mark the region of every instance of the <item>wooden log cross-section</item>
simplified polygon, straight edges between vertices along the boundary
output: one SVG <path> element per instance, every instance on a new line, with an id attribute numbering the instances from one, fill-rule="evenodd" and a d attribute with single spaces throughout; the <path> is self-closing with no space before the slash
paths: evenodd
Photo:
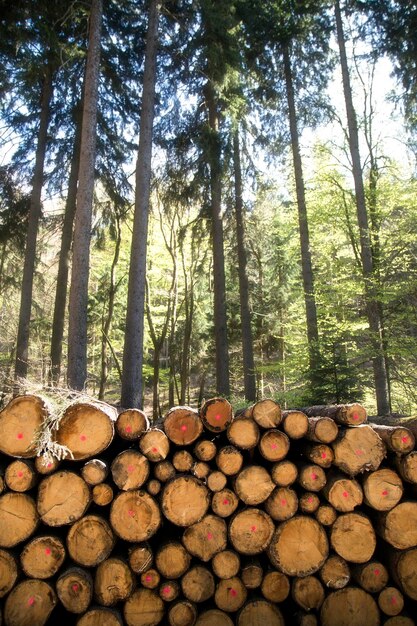
<path id="1" fill-rule="evenodd" d="M 171 407 L 160 421 L 151 424 L 143 411 L 125 408 L 120 412 L 102 402 L 75 402 L 63 410 L 61 419 L 51 419 L 47 403 L 39 396 L 16 397 L 0 413 L 0 514 L 0 623 L 9 626 L 50 626 L 61 622 L 81 626 L 322 626 L 417 626 L 417 454 L 413 432 L 404 426 L 373 426 L 362 404 L 321 405 L 282 411 L 275 399 L 263 399 L 235 413 L 227 398 L 206 399 L 199 410 L 188 406 Z"/>

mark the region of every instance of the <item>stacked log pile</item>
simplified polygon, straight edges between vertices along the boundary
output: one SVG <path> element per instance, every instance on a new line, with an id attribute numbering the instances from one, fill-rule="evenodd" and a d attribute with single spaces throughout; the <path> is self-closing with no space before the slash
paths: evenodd
<path id="1" fill-rule="evenodd" d="M 28 395 L 14 398 L 0 414 L 0 622 L 10 626 L 41 626 L 60 622 L 82 626 L 135 626 L 165 624 L 171 626 L 276 626 L 298 624 L 305 626 L 412 626 L 417 612 L 417 454 L 413 432 L 405 427 L 383 427 L 367 423 L 366 409 L 360 404 L 312 407 L 284 412 L 273 400 L 263 400 L 235 414 L 227 399 L 216 398 L 206 401 L 199 411 L 189 407 L 173 407 L 161 423 L 151 427 L 144 413 L 134 408 L 120 412 L 102 403 L 78 402 L 68 407 L 60 418 L 53 422 L 41 397 Z"/>

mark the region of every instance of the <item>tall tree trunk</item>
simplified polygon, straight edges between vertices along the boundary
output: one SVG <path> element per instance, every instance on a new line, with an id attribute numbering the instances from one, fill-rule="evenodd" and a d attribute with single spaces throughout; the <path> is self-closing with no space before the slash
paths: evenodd
<path id="1" fill-rule="evenodd" d="M 292 150 L 298 210 L 301 253 L 302 274 L 305 302 L 310 369 L 313 373 L 317 367 L 317 361 L 319 353 L 319 338 L 313 274 L 311 257 L 309 233 L 302 164 L 300 151 L 297 118 L 291 65 L 289 49 L 287 45 L 283 49 L 284 68 L 289 117 Z"/>
<path id="2" fill-rule="evenodd" d="M 241 322 L 243 361 L 244 387 L 245 397 L 247 401 L 252 402 L 256 401 L 256 380 L 253 351 L 252 333 L 251 326 L 251 317 L 249 305 L 249 289 L 247 271 L 247 257 L 245 243 L 245 231 L 243 213 L 242 182 L 239 137 L 239 132 L 236 128 L 233 139 L 234 149 L 235 204 L 236 231 L 238 258 L 239 292 L 240 300 Z"/>
<path id="3" fill-rule="evenodd" d="M 212 85 L 208 82 L 205 89 L 208 112 L 208 119 L 211 136 L 211 141 L 209 149 L 211 207 L 211 216 L 213 263 L 214 313 L 214 324 L 216 355 L 216 388 L 218 393 L 223 396 L 230 396 L 229 365 L 227 326 L 226 297 L 223 222 L 221 211 L 221 152 L 218 128 L 219 124 L 219 117 L 217 99 Z"/>
<path id="4" fill-rule="evenodd" d="M 66 304 L 67 300 L 68 279 L 71 247 L 73 235 L 73 229 L 76 206 L 76 200 L 80 159 L 82 118 L 81 114 L 81 107 L 77 105 L 76 118 L 76 126 L 73 150 L 63 224 L 57 278 L 55 301 L 52 327 L 51 350 L 50 354 L 51 362 L 49 377 L 51 384 L 58 385 L 60 379 Z"/>
<path id="5" fill-rule="evenodd" d="M 149 209 L 154 109 L 157 53 L 158 41 L 158 23 L 161 0 L 151 0 L 149 11 L 149 21 L 147 37 L 140 128 L 140 133 L 136 171 L 135 211 L 133 229 L 129 277 L 127 309 L 123 363 L 123 371 L 121 403 L 125 408 L 141 408 L 143 403 L 143 381 L 142 377 L 143 355 L 146 263 L 148 220 Z"/>
<path id="6" fill-rule="evenodd" d="M 31 308 L 32 304 L 33 282 L 36 254 L 36 246 L 39 222 L 42 210 L 41 196 L 44 174 L 44 165 L 47 142 L 47 133 L 50 116 L 50 107 L 53 91 L 51 66 L 46 65 L 41 97 L 40 123 L 39 127 L 36 152 L 29 213 L 28 226 L 21 292 L 19 321 L 16 348 L 15 378 L 25 378 L 27 374 Z"/>
<path id="7" fill-rule="evenodd" d="M 107 349 L 109 342 L 109 333 L 113 317 L 115 298 L 117 290 L 116 275 L 116 269 L 120 254 L 121 242 L 121 232 L 120 217 L 117 213 L 116 209 L 115 221 L 116 231 L 116 237 L 115 248 L 110 271 L 110 282 L 108 292 L 108 301 L 106 314 L 103 312 L 102 334 L 101 345 L 101 371 L 99 393 L 99 399 L 104 400 L 105 389 L 108 376 L 108 366 Z"/>
<path id="8" fill-rule="evenodd" d="M 335 0 L 335 11 L 338 43 L 339 49 L 349 134 L 349 145 L 352 162 L 352 170 L 354 181 L 356 201 L 357 217 L 360 235 L 362 270 L 364 279 L 368 321 L 371 337 L 372 355 L 376 396 L 378 415 L 386 415 L 390 413 L 390 405 L 388 377 L 384 355 L 384 344 L 380 305 L 378 299 L 378 291 L 375 279 L 371 240 L 365 196 L 359 148 L 359 136 L 355 109 L 354 109 L 345 44 L 344 32 L 339 0 Z"/>
<path id="9" fill-rule="evenodd" d="M 84 387 L 87 376 L 87 315 L 89 270 L 92 214 L 95 174 L 97 109 L 100 62 L 100 53 L 102 14 L 102 0 L 92 0 L 91 5 L 88 49 L 85 79 L 79 177 L 76 201 L 76 209 L 74 230 L 73 256 L 69 304 L 68 355 L 68 367 L 67 371 L 68 385 L 73 388 L 80 390 Z"/>

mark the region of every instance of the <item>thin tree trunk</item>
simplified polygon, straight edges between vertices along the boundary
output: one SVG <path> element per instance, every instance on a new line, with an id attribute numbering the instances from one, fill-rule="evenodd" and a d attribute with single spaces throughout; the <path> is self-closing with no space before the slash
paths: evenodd
<path id="1" fill-rule="evenodd" d="M 216 353 L 216 392 L 223 396 L 230 396 L 229 365 L 227 326 L 226 297 L 223 222 L 221 211 L 221 186 L 220 143 L 218 128 L 219 120 L 218 107 L 214 90 L 211 84 L 207 82 L 206 89 L 206 99 L 208 110 L 208 118 L 212 141 L 209 154 L 210 174 L 212 242 L 213 258 L 214 315 L 214 326 Z"/>
<path id="2" fill-rule="evenodd" d="M 140 128 L 140 135 L 136 171 L 136 184 L 135 207 L 129 277 L 127 311 L 123 363 L 123 372 L 121 402 L 124 408 L 141 408 L 143 404 L 143 381 L 142 377 L 145 297 L 146 260 L 151 171 L 152 147 L 157 53 L 158 41 L 158 23 L 161 0 L 151 0 L 149 11 L 149 23 L 147 37 Z"/>
<path id="3" fill-rule="evenodd" d="M 253 351 L 251 323 L 251 317 L 249 305 L 249 289 L 247 271 L 247 257 L 245 245 L 245 231 L 243 215 L 242 179 L 239 138 L 239 132 L 236 128 L 233 139 L 234 147 L 235 202 L 236 230 L 238 257 L 239 290 L 240 300 L 241 322 L 242 342 L 244 385 L 245 397 L 247 401 L 252 402 L 256 401 L 256 380 Z"/>
<path id="4" fill-rule="evenodd" d="M 87 375 L 87 315 L 89 270 L 92 214 L 95 174 L 97 109 L 100 62 L 100 48 L 102 16 L 102 0 L 91 0 L 89 40 L 85 80 L 79 176 L 79 181 L 77 193 L 74 232 L 73 257 L 69 303 L 68 356 L 68 367 L 67 374 L 69 387 L 80 390 L 85 386 Z"/>
<path id="5" fill-rule="evenodd" d="M 33 279 L 35 267 L 36 249 L 39 222 L 42 210 L 41 196 L 44 174 L 44 165 L 47 142 L 47 133 L 50 116 L 50 107 L 53 91 L 51 66 L 46 65 L 41 98 L 40 122 L 38 135 L 29 214 L 21 294 L 19 321 L 16 347 L 15 378 L 26 378 L 28 369 L 28 355 L 33 285 Z"/>
<path id="6" fill-rule="evenodd" d="M 102 328 L 101 355 L 101 370 L 99 394 L 99 399 L 104 400 L 105 389 L 108 376 L 107 347 L 109 344 L 109 333 L 111 324 L 113 317 L 115 297 L 117 289 L 117 285 L 115 281 L 116 269 L 120 254 L 121 242 L 121 235 L 120 216 L 116 213 L 115 220 L 116 218 L 116 240 L 114 254 L 111 266 L 110 275 L 110 283 L 108 291 L 108 301 L 107 312 L 103 321 Z"/>
<path id="7" fill-rule="evenodd" d="M 302 274 L 305 300 L 308 343 L 309 349 L 310 370 L 314 371 L 317 367 L 318 347 L 319 337 L 316 305 L 314 289 L 314 281 L 311 258 L 310 243 L 302 164 L 300 151 L 294 91 L 290 57 L 288 46 L 285 46 L 283 50 L 284 68 L 286 84 L 286 91 L 289 113 L 291 141 L 298 210 L 301 251 Z"/>
<path id="8" fill-rule="evenodd" d="M 353 103 L 341 13 L 339 0 L 335 0 L 335 11 L 338 41 L 345 99 L 349 134 L 349 145 L 352 162 L 352 170 L 354 181 L 356 200 L 357 216 L 360 234 L 362 269 L 364 279 L 368 321 L 371 335 L 372 355 L 378 415 L 386 415 L 390 413 L 390 405 L 388 377 L 384 355 L 384 346 L 381 315 L 375 279 L 370 232 L 365 197 L 359 148 L 359 138 L 356 114 Z"/>
<path id="9" fill-rule="evenodd" d="M 77 115 L 75 136 L 73 150 L 64 218 L 62 232 L 61 245 L 58 268 L 54 311 L 52 327 L 51 350 L 50 354 L 51 362 L 49 375 L 50 383 L 55 385 L 59 384 L 62 356 L 64 328 L 65 322 L 65 311 L 67 299 L 68 280 L 73 229 L 76 206 L 76 200 L 80 159 L 81 137 L 81 109 Z"/>

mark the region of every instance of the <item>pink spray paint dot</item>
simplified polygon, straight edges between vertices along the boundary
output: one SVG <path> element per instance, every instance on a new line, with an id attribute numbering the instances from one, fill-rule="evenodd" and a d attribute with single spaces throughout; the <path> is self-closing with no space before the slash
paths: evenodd
<path id="1" fill-rule="evenodd" d="M 79 588 L 78 584 L 73 584 L 72 586 L 72 590 L 76 593 L 78 592 Z"/>
<path id="2" fill-rule="evenodd" d="M 29 606 L 33 606 L 35 602 L 35 598 L 33 596 L 28 599 L 28 604 Z"/>
<path id="3" fill-rule="evenodd" d="M 382 493 L 382 496 L 387 496 L 388 494 L 388 490 L 385 489 Z"/>
<path id="4" fill-rule="evenodd" d="M 134 517 L 135 516 L 135 512 L 132 510 L 128 510 L 128 514 L 130 517 Z"/>
<path id="5" fill-rule="evenodd" d="M 391 597 L 391 604 L 396 605 L 397 603 L 397 599 L 395 597 Z"/>
<path id="6" fill-rule="evenodd" d="M 231 590 L 230 588 L 230 594 L 232 597 L 236 597 L 237 596 L 237 592 L 236 590 L 232 588 Z"/>
<path id="7" fill-rule="evenodd" d="M 312 473 L 311 476 L 312 479 L 315 480 L 319 477 L 318 476 L 316 473 Z"/>
<path id="8" fill-rule="evenodd" d="M 170 593 L 170 588 L 168 587 L 164 587 L 162 591 L 164 595 L 169 595 Z"/>
<path id="9" fill-rule="evenodd" d="M 132 427 L 128 425 L 125 430 L 126 430 L 127 433 L 131 433 L 132 431 Z"/>
<path id="10" fill-rule="evenodd" d="M 327 457 L 326 453 L 324 452 L 321 453 L 321 458 L 324 459 Z"/>
<path id="11" fill-rule="evenodd" d="M 345 491 L 342 493 L 343 497 L 347 498 L 349 496 L 348 492 Z"/>
<path id="12" fill-rule="evenodd" d="M 47 465 L 47 468 L 51 468 L 52 467 L 52 463 L 50 461 Z"/>
<path id="13" fill-rule="evenodd" d="M 401 437 L 403 438 L 401 439 L 404 444 L 408 443 L 409 441 L 409 440 L 408 436 L 403 436 L 405 437 Z"/>
<path id="14" fill-rule="evenodd" d="M 17 436 L 18 439 L 23 439 L 23 433 L 18 433 Z"/>
<path id="15" fill-rule="evenodd" d="M 313 499 L 310 495 L 310 497 L 308 497 L 307 501 L 309 502 L 307 503 L 311 503 L 313 500 Z"/>
<path id="16" fill-rule="evenodd" d="M 228 499 L 224 499 L 223 501 L 223 505 L 229 505 L 230 503 Z"/>
<path id="17" fill-rule="evenodd" d="M 50 548 L 46 548 L 45 550 L 45 554 L 48 555 L 52 554 L 51 553 L 51 549 Z"/>
<path id="18" fill-rule="evenodd" d="M 86 441 L 87 437 L 85 435 L 81 435 L 80 438 L 81 441 Z"/>
<path id="19" fill-rule="evenodd" d="M 362 450 L 358 449 L 355 451 L 356 455 L 361 456 L 365 453 Z"/>
<path id="20" fill-rule="evenodd" d="M 374 575 L 377 576 L 381 575 L 380 574 L 380 570 L 379 569 L 375 569 L 374 571 Z"/>
<path id="21" fill-rule="evenodd" d="M 278 447 L 276 443 L 272 443 L 271 446 L 271 448 L 275 450 Z"/>
<path id="22" fill-rule="evenodd" d="M 257 529 L 256 526 L 252 526 L 250 530 L 252 531 L 250 532 L 256 532 Z"/>
<path id="23" fill-rule="evenodd" d="M 356 422 L 359 418 L 359 415 L 356 413 L 354 415 L 353 413 L 353 418 Z"/>
<path id="24" fill-rule="evenodd" d="M 221 416 L 220 414 L 216 414 L 214 419 L 217 421 L 220 421 L 221 417 Z"/>
<path id="25" fill-rule="evenodd" d="M 284 506 L 288 505 L 287 504 L 287 501 L 284 499 L 281 500 L 281 505 Z"/>
<path id="26" fill-rule="evenodd" d="M 182 425 L 181 427 L 181 431 L 184 432 L 188 431 L 187 430 L 187 426 L 186 425 Z"/>
<path id="27" fill-rule="evenodd" d="M 158 449 L 155 447 L 153 447 L 152 450 L 153 453 L 158 453 Z"/>
<path id="28" fill-rule="evenodd" d="M 145 580 L 147 583 L 151 582 L 152 579 L 150 575 L 147 575 L 145 578 Z"/>
<path id="29" fill-rule="evenodd" d="M 210 532 L 208 532 L 207 535 L 207 539 L 209 540 L 213 539 L 213 534 Z"/>
<path id="30" fill-rule="evenodd" d="M 17 476 L 20 477 L 18 478 L 23 477 L 23 472 L 21 471 L 20 470 L 17 474 Z"/>
<path id="31" fill-rule="evenodd" d="M 134 467 L 133 465 L 129 465 L 127 468 L 128 472 L 133 472 L 135 468 Z"/>

